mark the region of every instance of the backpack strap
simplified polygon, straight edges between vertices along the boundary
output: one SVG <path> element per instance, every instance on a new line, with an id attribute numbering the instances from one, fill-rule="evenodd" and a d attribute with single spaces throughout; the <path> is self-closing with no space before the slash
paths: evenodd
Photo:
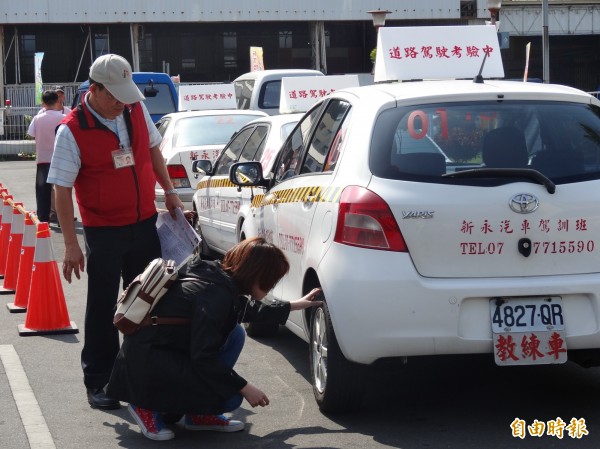
<path id="1" fill-rule="evenodd" d="M 191 318 L 181 317 L 150 316 L 148 313 L 140 323 L 139 322 L 138 328 L 149 326 L 164 325 L 189 325 L 191 322 Z M 182 281 L 202 281 L 198 278 L 187 277 L 185 278 L 179 278 L 173 281 L 169 281 L 169 285 L 175 282 Z M 141 291 L 137 294 L 140 296 Z"/>
<path id="2" fill-rule="evenodd" d="M 162 325 L 187 325 L 191 323 L 191 319 L 182 317 L 169 317 L 151 316 L 147 315 L 142 321 L 139 325 L 139 327 L 151 326 Z"/>

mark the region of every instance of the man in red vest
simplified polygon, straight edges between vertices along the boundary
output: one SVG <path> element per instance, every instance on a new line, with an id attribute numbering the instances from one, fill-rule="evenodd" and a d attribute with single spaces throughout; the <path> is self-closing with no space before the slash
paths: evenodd
<path id="1" fill-rule="evenodd" d="M 175 217 L 175 208 L 184 208 L 171 182 L 159 146 L 161 137 L 143 103 L 144 97 L 133 81 L 131 66 L 122 56 L 107 54 L 96 59 L 89 70 L 90 88 L 82 103 L 65 117 L 57 132 L 48 181 L 55 185 L 57 212 L 65 243 L 65 254 L 62 268 L 64 277 L 70 284 L 73 272 L 78 280 L 87 260 L 88 289 L 85 322 L 85 338 L 81 360 L 89 403 L 94 408 L 111 409 L 120 408 L 120 402 L 107 396 L 104 389 L 109 379 L 115 358 L 119 350 L 119 335 L 112 322 L 121 279 L 125 288 L 153 259 L 161 256 L 160 244 L 155 224 L 157 218 L 154 189 L 157 181 L 165 191 L 167 208 Z M 81 217 L 86 249 L 85 259 L 77 239 L 74 219 L 73 186 Z"/>

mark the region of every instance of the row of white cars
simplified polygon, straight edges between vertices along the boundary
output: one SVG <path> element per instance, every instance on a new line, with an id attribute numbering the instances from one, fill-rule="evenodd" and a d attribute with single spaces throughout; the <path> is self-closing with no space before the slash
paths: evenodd
<path id="1" fill-rule="evenodd" d="M 324 76 L 320 71 L 303 69 L 283 69 L 279 70 L 266 70 L 246 73 L 237 78 L 228 86 L 219 85 L 187 86 L 192 88 L 187 95 L 183 95 L 183 86 L 179 87 L 180 105 L 201 106 L 197 109 L 167 114 L 156 123 L 158 130 L 162 137 L 160 148 L 167 165 L 167 169 L 180 198 L 189 210 L 192 206 L 192 197 L 196 189 L 197 174 L 192 173 L 192 162 L 198 160 L 215 161 L 221 151 L 232 137 L 246 124 L 252 120 L 278 114 L 283 78 L 308 77 Z M 164 192 L 158 183 L 155 190 L 156 201 L 160 204 L 164 203 Z M 237 105 L 237 109 L 227 108 L 218 109 L 211 107 L 212 103 Z M 233 99 L 226 98 L 234 91 Z M 231 91 L 222 89 L 231 86 Z"/>
<path id="2" fill-rule="evenodd" d="M 261 235 L 285 251 L 292 269 L 270 294 L 279 300 L 292 300 L 319 286 L 324 292 L 324 304 L 319 308 L 293 312 L 285 326 L 308 342 L 311 380 L 316 400 L 324 412 L 342 411 L 360 408 L 369 366 L 380 359 L 459 354 L 489 354 L 499 366 L 557 364 L 572 360 L 584 366 L 600 365 L 600 102 L 585 92 L 563 86 L 489 79 L 477 60 L 472 79 L 384 83 L 334 91 L 302 116 L 261 119 L 244 127 L 226 147 L 215 163 L 200 160 L 193 163 L 199 181 L 194 197 L 205 254 L 221 254 L 241 239 Z M 271 141 L 273 130 L 281 140 L 284 128 L 297 121 L 279 150 Z M 392 59 L 408 53 L 382 50 L 377 53 Z M 392 42 L 409 42 L 412 36 L 395 37 Z M 456 33 L 445 32 L 439 39 L 455 39 Z M 250 331 L 269 333 L 276 329 L 258 328 Z M 385 30 L 378 43 L 385 48 Z M 411 48 L 424 48 L 420 41 Z"/>

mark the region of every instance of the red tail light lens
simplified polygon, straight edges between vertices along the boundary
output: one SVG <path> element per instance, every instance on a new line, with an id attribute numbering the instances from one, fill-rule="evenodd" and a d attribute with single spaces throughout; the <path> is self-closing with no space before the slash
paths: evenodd
<path id="1" fill-rule="evenodd" d="M 191 188 L 190 182 L 185 169 L 184 165 L 167 165 L 168 174 L 173 184 L 174 188 Z"/>
<path id="2" fill-rule="evenodd" d="M 408 252 L 407 248 L 394 216 L 386 202 L 379 196 L 367 189 L 356 186 L 348 186 L 341 194 L 335 238 L 336 242 L 348 245 L 389 251 Z"/>

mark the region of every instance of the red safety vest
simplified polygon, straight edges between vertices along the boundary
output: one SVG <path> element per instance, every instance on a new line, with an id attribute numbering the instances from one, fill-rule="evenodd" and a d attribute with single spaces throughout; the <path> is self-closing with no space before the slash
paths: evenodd
<path id="1" fill-rule="evenodd" d="M 135 166 L 114 169 L 112 152 L 119 148 L 119 140 L 115 132 L 104 125 L 89 111 L 86 105 L 81 104 L 61 121 L 69 127 L 80 150 L 81 158 L 81 166 L 74 184 L 75 194 L 84 226 L 119 226 L 131 224 L 147 219 L 156 213 L 155 198 L 155 187 L 156 179 L 151 161 L 148 131 L 142 107 L 138 104 L 126 107 L 123 114 L 126 122 L 134 157 Z"/>

